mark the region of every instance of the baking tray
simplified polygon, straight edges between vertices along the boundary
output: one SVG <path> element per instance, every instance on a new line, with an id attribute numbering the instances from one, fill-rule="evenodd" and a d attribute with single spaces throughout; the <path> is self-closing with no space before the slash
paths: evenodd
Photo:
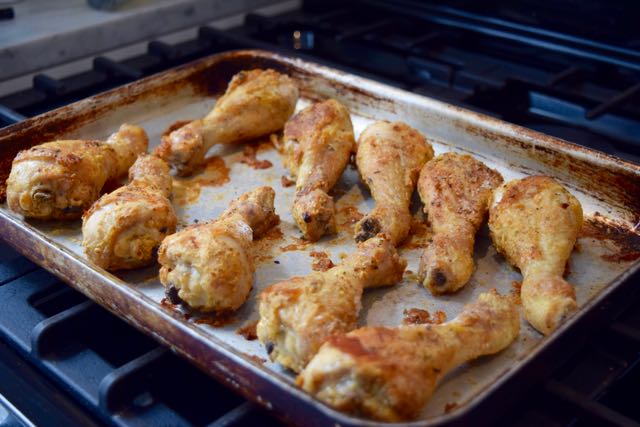
<path id="1" fill-rule="evenodd" d="M 592 313 L 638 268 L 640 252 L 640 166 L 476 113 L 312 63 L 262 51 L 236 51 L 212 56 L 35 117 L 0 131 L 0 181 L 4 183 L 16 152 L 36 144 L 54 139 L 103 139 L 125 121 L 145 127 L 153 147 L 158 144 L 162 133 L 174 122 L 200 117 L 209 111 L 233 74 L 247 68 L 273 68 L 291 75 L 302 89 L 298 110 L 314 101 L 334 96 L 349 107 L 357 136 L 373 119 L 402 120 L 426 134 L 437 154 L 447 151 L 468 152 L 501 172 L 506 180 L 534 174 L 549 174 L 564 183 L 583 205 L 586 222 L 571 259 L 568 279 L 576 288 L 579 311 L 548 338 L 544 338 L 523 321 L 520 337 L 504 352 L 466 364 L 446 377 L 414 425 L 452 424 L 492 407 L 486 402 L 509 398 L 506 391 L 514 391 L 552 365 L 548 352 Z M 81 252 L 80 222 L 25 221 L 8 211 L 4 203 L 0 209 L 0 235 L 24 254 L 92 299 L 185 356 L 207 372 L 286 421 L 302 425 L 379 425 L 334 411 L 295 387 L 292 374 L 271 363 L 259 342 L 247 340 L 237 331 L 257 319 L 256 295 L 268 285 L 295 275 L 309 273 L 316 256 L 326 254 L 335 264 L 356 247 L 352 237 L 353 222 L 374 205 L 367 191 L 359 182 L 356 170 L 350 165 L 333 192 L 337 202 L 339 233 L 310 246 L 301 241 L 289 211 L 295 187 L 285 186 L 280 177 L 289 175 L 268 137 L 250 144 L 212 148 L 207 166 L 191 178 L 174 180 L 174 202 L 181 226 L 217 217 L 233 198 L 259 185 L 271 185 L 276 191 L 276 209 L 282 219 L 279 227 L 255 243 L 257 262 L 254 288 L 247 303 L 232 316 L 221 317 L 190 315 L 167 303 L 157 276 L 157 266 L 114 275 L 88 264 Z M 409 263 L 403 282 L 393 287 L 365 291 L 360 325 L 400 325 L 404 309 L 417 308 L 444 312 L 449 320 L 480 293 L 495 287 L 500 293 L 516 295 L 520 275 L 499 256 L 491 244 L 486 226 L 479 233 L 475 254 L 477 269 L 470 283 L 457 294 L 436 298 L 420 286 L 415 277 L 419 256 L 430 235 L 420 213 L 420 202 L 414 201 L 414 236 L 399 249 Z M 257 167 L 251 156 L 270 162 Z"/>

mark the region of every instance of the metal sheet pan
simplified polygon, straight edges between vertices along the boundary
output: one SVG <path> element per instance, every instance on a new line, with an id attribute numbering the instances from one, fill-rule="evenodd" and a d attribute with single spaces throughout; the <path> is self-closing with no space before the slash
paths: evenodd
<path id="1" fill-rule="evenodd" d="M 161 134 L 175 121 L 198 118 L 208 112 L 232 75 L 243 69 L 271 67 L 288 73 L 299 83 L 302 95 L 297 110 L 321 98 L 336 97 L 349 107 L 357 136 L 374 119 L 403 120 L 423 132 L 431 141 L 437 154 L 447 151 L 468 152 L 500 171 L 507 180 L 533 174 L 556 176 L 582 203 L 587 220 L 571 259 L 568 281 L 576 286 L 579 311 L 554 334 L 545 339 L 523 321 L 520 338 L 504 352 L 466 364 L 446 377 L 416 423 L 433 425 L 457 422 L 515 379 L 552 343 L 571 331 L 592 308 L 606 299 L 639 266 L 640 246 L 640 167 L 521 127 L 322 66 L 261 51 L 241 51 L 216 55 L 38 116 L 0 131 L 0 179 L 4 182 L 16 151 L 49 140 L 71 138 L 103 139 L 125 121 L 143 126 L 149 135 L 152 147 L 158 144 Z M 338 204 L 340 232 L 313 245 L 303 244 L 289 211 L 294 189 L 283 185 L 280 177 L 288 175 L 278 154 L 267 138 L 249 145 L 212 148 L 207 166 L 191 178 L 174 181 L 174 200 L 181 226 L 217 217 L 233 198 L 259 185 L 271 185 L 276 191 L 276 209 L 281 217 L 280 227 L 256 242 L 257 269 L 254 288 L 247 303 L 231 317 L 191 316 L 163 301 L 163 289 L 157 278 L 157 265 L 140 270 L 113 275 L 89 264 L 82 255 L 80 223 L 25 221 L 8 211 L 4 203 L 0 209 L 0 234 L 17 249 L 105 307 L 192 360 L 203 369 L 288 421 L 306 425 L 343 424 L 375 424 L 334 411 L 295 387 L 292 375 L 269 361 L 259 342 L 246 340 L 237 330 L 257 319 L 256 295 L 266 286 L 294 275 L 310 273 L 314 259 L 310 252 L 325 252 L 335 264 L 355 247 L 352 236 L 353 219 L 374 205 L 366 189 L 360 184 L 355 169 L 349 166 L 333 193 Z M 458 294 L 435 298 L 414 280 L 419 256 L 430 235 L 421 215 L 419 200 L 414 200 L 414 236 L 401 247 L 401 254 L 410 262 L 403 282 L 393 287 L 365 291 L 360 325 L 400 325 L 404 309 L 417 308 L 443 312 L 451 320 L 465 303 L 475 300 L 478 294 L 494 287 L 502 294 L 513 294 L 521 276 L 496 254 L 485 227 L 480 232 L 475 253 L 478 268 L 469 284 Z M 259 170 L 248 164 L 246 146 L 254 147 L 256 157 L 273 165 Z"/>

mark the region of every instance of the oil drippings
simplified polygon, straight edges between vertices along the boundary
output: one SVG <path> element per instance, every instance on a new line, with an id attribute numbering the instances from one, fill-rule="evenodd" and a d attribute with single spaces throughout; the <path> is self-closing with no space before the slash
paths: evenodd
<path id="1" fill-rule="evenodd" d="M 258 152 L 264 149 L 263 146 L 265 143 L 251 143 L 244 148 L 239 162 L 245 164 L 252 168 L 257 170 L 270 168 L 274 165 L 268 160 L 258 160 L 257 157 Z M 267 143 L 269 147 L 272 143 Z"/>
<path id="2" fill-rule="evenodd" d="M 211 156 L 206 162 L 200 173 L 192 177 L 185 178 L 173 177 L 173 201 L 176 205 L 183 206 L 195 203 L 199 198 L 202 186 L 218 187 L 228 183 L 230 179 L 229 176 L 230 171 L 221 157 L 217 156 Z"/>
<path id="3" fill-rule="evenodd" d="M 236 334 L 243 336 L 247 341 L 252 341 L 257 339 L 257 334 L 256 330 L 258 322 L 258 320 L 254 320 L 244 325 L 236 330 Z"/>
<path id="4" fill-rule="evenodd" d="M 320 271 L 324 272 L 330 269 L 335 266 L 334 265 L 328 254 L 326 252 L 318 251 L 313 251 L 308 255 L 314 259 L 311 266 L 312 270 L 316 271 Z"/>

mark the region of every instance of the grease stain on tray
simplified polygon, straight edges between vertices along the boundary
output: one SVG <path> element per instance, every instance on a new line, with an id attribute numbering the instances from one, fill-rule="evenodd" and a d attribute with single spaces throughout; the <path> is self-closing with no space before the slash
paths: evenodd
<path id="1" fill-rule="evenodd" d="M 201 171 L 192 177 L 185 178 L 173 177 L 173 201 L 176 205 L 181 206 L 189 205 L 194 203 L 198 200 L 203 186 L 216 187 L 222 186 L 230 181 L 230 170 L 227 166 L 223 158 L 216 156 L 212 156 L 207 159 L 205 164 Z"/>
<path id="2" fill-rule="evenodd" d="M 313 251 L 309 253 L 310 257 L 314 258 L 314 259 L 311 265 L 312 270 L 319 271 L 323 272 L 328 270 L 335 266 L 327 253 L 323 251 Z"/>
<path id="3" fill-rule="evenodd" d="M 256 327 L 257 329 L 258 320 L 254 320 L 247 323 L 236 330 L 236 333 L 244 338 L 249 341 L 257 340 L 257 334 Z"/>
<path id="4" fill-rule="evenodd" d="M 267 169 L 272 167 L 273 163 L 268 160 L 260 160 L 257 158 L 257 154 L 262 151 L 273 149 L 272 143 L 268 141 L 264 142 L 254 142 L 246 145 L 242 152 L 242 155 L 239 162 L 245 164 L 254 169 L 260 170 L 261 169 Z"/>

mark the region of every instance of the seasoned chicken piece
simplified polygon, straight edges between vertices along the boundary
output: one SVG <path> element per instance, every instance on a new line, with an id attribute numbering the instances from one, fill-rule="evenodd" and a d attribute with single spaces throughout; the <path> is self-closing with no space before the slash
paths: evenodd
<path id="1" fill-rule="evenodd" d="M 191 226 L 165 238 L 158 251 L 158 259 L 161 266 L 159 277 L 166 290 L 167 296 L 173 303 L 183 303 L 194 309 L 205 312 L 235 310 L 245 302 L 252 288 L 255 268 L 252 251 L 252 241 L 278 223 L 279 219 L 274 210 L 274 200 L 275 194 L 272 188 L 264 186 L 246 193 L 231 203 L 228 209 L 215 221 Z"/>
<path id="2" fill-rule="evenodd" d="M 266 288 L 259 296 L 259 310 L 260 318 L 257 328 L 257 336 L 264 345 L 271 359 L 296 372 L 302 370 L 327 338 L 332 335 L 345 333 L 356 328 L 358 315 L 361 308 L 361 296 L 364 288 L 391 285 L 401 280 L 407 262 L 399 257 L 390 241 L 382 236 L 378 236 L 358 245 L 357 251 L 348 257 L 342 264 L 323 272 L 314 272 L 304 277 L 294 277 Z"/>
<path id="3" fill-rule="evenodd" d="M 576 198 L 552 178 L 544 176 L 535 176 L 509 182 L 495 191 L 490 212 L 489 226 L 492 238 L 497 250 L 504 255 L 511 264 L 519 268 L 523 275 L 523 282 L 521 288 L 521 298 L 526 318 L 534 328 L 546 335 L 550 334 L 576 307 L 575 290 L 562 276 L 582 225 L 583 217 L 581 205 Z"/>
<path id="4" fill-rule="evenodd" d="M 141 127 L 125 124 L 106 141 L 64 140 L 45 143 L 20 152 L 13 161 L 12 167 L 7 183 L 7 202 L 10 209 L 17 213 L 29 218 L 70 220 L 80 218 L 83 212 L 97 200 L 105 182 L 124 176 L 139 154 L 146 151 L 148 143 L 147 135 Z"/>
<path id="5" fill-rule="evenodd" d="M 386 121 L 379 121 L 367 127 L 360 136 L 357 147 L 356 162 L 362 180 L 367 184 L 376 203 L 376 207 L 355 225 L 355 239 L 359 242 L 364 241 L 382 232 L 396 245 L 403 241 L 409 233 L 411 220 L 410 205 L 412 195 L 415 188 L 419 173 L 424 164 L 433 157 L 433 148 L 419 132 L 402 122 L 391 123 Z"/>
<path id="6" fill-rule="evenodd" d="M 330 406 L 342 411 L 383 421 L 394 422 L 410 420 L 415 418 L 432 395 L 437 384 L 449 371 L 463 363 L 481 356 L 496 353 L 504 349 L 518 336 L 520 323 L 518 313 L 510 298 L 501 296 L 494 292 L 480 294 L 477 302 L 466 305 L 458 316 L 450 322 L 437 325 L 413 325 L 394 328 L 380 327 L 367 327 L 355 330 L 345 335 L 335 335 L 328 339 L 297 379 L 299 386 Z"/>
<path id="7" fill-rule="evenodd" d="M 172 182 L 168 165 L 162 160 L 154 156 L 145 154 L 140 156 L 129 170 L 129 184 L 101 197 L 83 216 L 83 248 L 88 259 L 101 267 L 111 271 L 115 270 L 139 268 L 153 262 L 157 248 L 166 236 L 175 232 L 177 218 L 169 199 L 172 188 Z"/>
<path id="8" fill-rule="evenodd" d="M 263 136 L 281 130 L 287 120 L 294 111 L 298 96 L 298 88 L 292 79 L 271 69 L 265 70 L 256 69 L 248 71 L 242 71 L 233 77 L 224 95 L 217 101 L 213 110 L 205 118 L 193 121 L 163 137 L 161 145 L 156 149 L 156 154 L 168 162 L 178 175 L 185 176 L 191 174 L 204 160 L 207 151 L 215 144 L 229 144 Z"/>
<path id="9" fill-rule="evenodd" d="M 488 210 L 488 203 L 494 188 L 500 185 L 503 180 L 500 174 L 469 155 L 452 153 L 445 153 L 426 163 L 421 172 L 418 184 L 418 191 L 425 205 L 424 210 L 427 215 L 434 233 L 432 242 L 425 250 L 421 258 L 419 276 L 424 286 L 430 289 L 433 294 L 439 294 L 456 291 L 467 283 L 475 268 L 473 257 L 475 239 L 475 235 L 485 218 Z"/>
<path id="10" fill-rule="evenodd" d="M 336 232 L 334 201 L 327 193 L 335 184 L 342 174 L 355 147 L 354 133 L 349 113 L 346 107 L 336 100 L 330 99 L 305 108 L 288 121 L 285 127 L 283 143 L 280 149 L 285 155 L 285 164 L 293 175 L 297 176 L 296 187 L 296 194 L 292 210 L 293 216 L 305 239 L 316 242 L 323 234 Z"/>

